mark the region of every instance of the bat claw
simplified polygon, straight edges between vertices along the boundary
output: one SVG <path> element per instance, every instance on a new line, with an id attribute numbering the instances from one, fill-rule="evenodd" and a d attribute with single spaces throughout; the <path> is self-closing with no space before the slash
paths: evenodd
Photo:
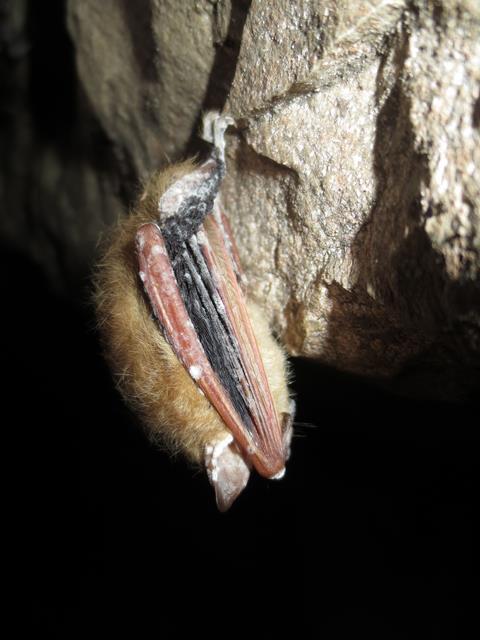
<path id="1" fill-rule="evenodd" d="M 248 481 L 250 474 L 250 468 L 238 450 L 230 434 L 223 439 L 210 444 L 205 447 L 205 464 L 209 480 L 215 491 L 217 507 L 222 512 L 227 511 L 245 487 Z"/>
<path id="2" fill-rule="evenodd" d="M 204 140 L 212 144 L 217 151 L 222 161 L 224 161 L 225 155 L 225 145 L 224 134 L 226 129 L 230 126 L 235 124 L 235 120 L 231 116 L 223 115 L 216 111 L 210 111 L 205 114 L 203 120 L 203 128 L 201 136 Z"/>

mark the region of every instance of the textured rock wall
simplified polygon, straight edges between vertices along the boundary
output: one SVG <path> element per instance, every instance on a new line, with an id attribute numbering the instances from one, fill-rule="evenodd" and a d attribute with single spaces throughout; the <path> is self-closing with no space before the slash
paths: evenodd
<path id="1" fill-rule="evenodd" d="M 479 353 L 479 222 L 480 184 L 479 107 L 480 55 L 479 8 L 472 3 L 383 3 L 302 3 L 302 11 L 296 12 L 290 3 L 264 3 L 248 17 L 234 81 L 226 108 L 244 121 L 244 128 L 230 146 L 231 172 L 225 196 L 229 211 L 241 211 L 235 226 L 254 292 L 274 313 L 274 323 L 293 352 L 310 355 L 354 372 L 392 375 L 423 356 L 422 367 L 442 369 L 447 361 L 475 361 Z"/>
<path id="2" fill-rule="evenodd" d="M 53 41 L 43 68 L 31 60 L 47 46 L 38 30 L 29 49 L 32 17 L 41 22 L 42 10 L 25 1 L 5 4 L 6 26 L 1 33 L 3 75 L 10 81 L 2 146 L 15 161 L 3 161 L 0 194 L 6 204 L 0 227 L 4 240 L 34 258 L 58 290 L 67 291 L 72 281 L 86 278 L 100 232 L 131 204 L 143 179 L 155 168 L 195 152 L 195 131 L 203 109 L 223 107 L 239 120 L 228 136 L 228 174 L 223 196 L 234 227 L 253 296 L 266 307 L 276 331 L 291 353 L 311 356 L 346 371 L 375 376 L 396 376 L 398 384 L 428 393 L 433 389 L 456 397 L 475 384 L 480 356 L 480 150 L 480 8 L 474 0 L 435 2 L 388 0 L 355 3 L 311 0 L 244 1 L 106 0 L 68 0 L 65 15 L 57 11 L 58 29 L 67 24 L 70 42 Z M 28 100 L 36 86 L 36 101 Z"/>

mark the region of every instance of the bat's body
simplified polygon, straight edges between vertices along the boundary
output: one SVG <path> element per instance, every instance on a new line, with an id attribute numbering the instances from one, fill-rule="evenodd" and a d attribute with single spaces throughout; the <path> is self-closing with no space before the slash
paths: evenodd
<path id="1" fill-rule="evenodd" d="M 219 207 L 217 196 L 224 169 L 223 160 L 218 154 L 199 167 L 189 160 L 153 176 L 133 213 L 122 219 L 112 234 L 98 271 L 96 303 L 107 358 L 123 396 L 139 415 L 151 439 L 174 452 L 180 452 L 193 463 L 205 466 L 222 510 L 227 509 L 248 481 L 251 465 L 266 477 L 280 477 L 283 473 L 291 435 L 291 405 L 287 385 L 286 359 L 283 352 L 273 338 L 258 306 L 244 300 L 237 254 L 227 223 Z"/>

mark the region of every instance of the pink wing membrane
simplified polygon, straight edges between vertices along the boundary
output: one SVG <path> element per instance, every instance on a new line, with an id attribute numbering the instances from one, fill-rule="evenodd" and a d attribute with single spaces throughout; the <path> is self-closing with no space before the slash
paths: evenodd
<path id="1" fill-rule="evenodd" d="M 240 355 L 241 370 L 239 375 L 255 429 L 255 442 L 257 450 L 250 454 L 252 462 L 259 473 L 269 478 L 282 472 L 285 464 L 282 440 L 282 429 L 276 412 L 261 356 L 247 309 L 244 296 L 236 276 L 237 264 L 239 273 L 239 261 L 233 261 L 231 254 L 238 256 L 230 231 L 225 232 L 224 225 L 225 217 L 211 215 L 206 218 L 204 224 L 205 233 L 209 241 L 201 245 L 204 256 L 211 273 L 215 274 L 217 287 L 225 307 L 230 325 L 231 332 L 235 337 Z"/>
<path id="2" fill-rule="evenodd" d="M 141 279 L 153 310 L 167 340 L 181 362 L 217 411 L 243 453 L 261 475 L 268 477 L 281 475 L 285 462 L 282 440 L 282 429 L 276 412 L 258 347 L 251 324 L 243 295 L 237 277 L 241 277 L 238 255 L 229 230 L 224 228 L 224 218 L 208 215 L 196 236 L 204 258 L 226 311 L 230 331 L 238 348 L 240 365 L 237 373 L 254 428 L 251 433 L 242 422 L 220 380 L 212 368 L 189 316 L 181 295 L 160 228 L 152 222 L 141 226 L 137 233 L 137 249 Z"/>

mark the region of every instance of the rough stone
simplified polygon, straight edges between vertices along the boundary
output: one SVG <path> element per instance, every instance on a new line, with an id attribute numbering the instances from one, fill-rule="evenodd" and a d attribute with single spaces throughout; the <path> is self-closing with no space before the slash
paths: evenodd
<path id="1" fill-rule="evenodd" d="M 236 74 L 227 107 L 243 124 L 230 145 L 230 173 L 225 194 L 226 208 L 231 212 L 254 295 L 271 311 L 274 327 L 293 353 L 315 357 L 348 371 L 377 376 L 399 374 L 407 368 L 429 369 L 439 376 L 449 363 L 478 364 L 480 340 L 479 226 L 480 180 L 479 110 L 480 56 L 479 9 L 471 3 L 410 4 L 386 1 L 373 3 L 301 3 L 302 11 L 294 12 L 290 3 L 262 4 L 248 15 Z M 316 24 L 322 42 L 311 38 L 310 24 Z M 469 367 L 467 377 L 477 373 Z"/>

